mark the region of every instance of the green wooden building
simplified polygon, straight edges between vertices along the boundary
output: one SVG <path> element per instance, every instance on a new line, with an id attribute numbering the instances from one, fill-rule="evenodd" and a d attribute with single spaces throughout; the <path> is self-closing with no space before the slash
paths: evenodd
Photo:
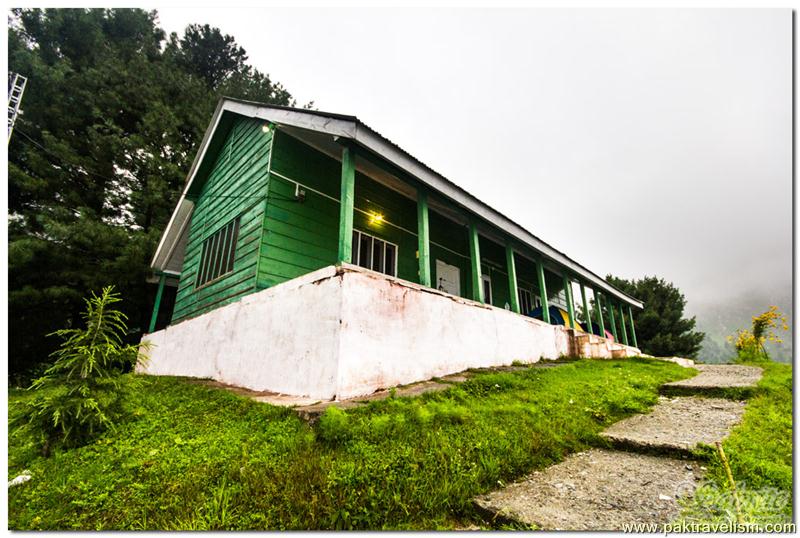
<path id="1" fill-rule="evenodd" d="M 540 307 L 542 319 L 552 323 L 551 304 L 566 311 L 569 325 L 602 335 L 608 331 L 625 344 L 637 347 L 631 309 L 643 305 L 462 189 L 353 116 L 276 106 L 224 98 L 220 101 L 191 168 L 183 191 L 151 263 L 158 286 L 150 333 L 168 320 L 159 311 L 165 286 L 176 287 L 169 325 L 192 319 L 247 296 L 327 266 L 349 263 L 420 285 L 525 315 Z"/>

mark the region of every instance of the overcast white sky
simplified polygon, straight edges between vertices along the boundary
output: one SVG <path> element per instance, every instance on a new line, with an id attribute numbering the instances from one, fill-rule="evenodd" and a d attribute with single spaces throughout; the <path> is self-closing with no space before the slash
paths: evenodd
<path id="1" fill-rule="evenodd" d="M 318 109 L 355 115 L 442 174 L 597 273 L 636 278 L 654 274 L 676 283 L 694 306 L 747 291 L 791 290 L 792 20 L 791 10 L 651 10 L 439 9 L 435 10 L 170 8 L 158 10 L 163 28 L 180 32 L 189 22 L 209 23 L 234 36 L 247 51 L 252 64 L 283 84 L 303 104 L 313 99 Z"/>

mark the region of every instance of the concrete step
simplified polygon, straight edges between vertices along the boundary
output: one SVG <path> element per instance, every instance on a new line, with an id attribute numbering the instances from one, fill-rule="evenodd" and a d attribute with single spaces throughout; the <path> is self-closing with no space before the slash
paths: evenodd
<path id="1" fill-rule="evenodd" d="M 627 350 L 623 347 L 617 344 L 612 344 L 611 351 L 611 358 L 623 358 L 627 357 Z"/>
<path id="2" fill-rule="evenodd" d="M 621 531 L 625 525 L 641 523 L 665 524 L 676 518 L 680 511 L 679 498 L 692 493 L 702 475 L 701 470 L 696 463 L 678 459 L 597 449 L 570 455 L 561 463 L 531 474 L 520 481 L 502 489 L 474 499 L 474 504 L 488 521 L 520 523 L 544 530 L 603 531 Z"/>
<path id="3" fill-rule="evenodd" d="M 615 447 L 631 451 L 669 453 L 690 456 L 701 444 L 713 446 L 715 442 L 723 440 L 740 420 L 744 412 L 745 402 L 724 399 L 691 397 L 678 397 L 672 398 L 660 397 L 659 402 L 650 414 L 634 416 L 616 423 L 605 430 L 600 435 L 612 443 Z"/>
<path id="4" fill-rule="evenodd" d="M 667 383 L 660 388 L 663 394 L 708 394 L 721 393 L 730 389 L 737 389 L 741 392 L 741 396 L 747 396 L 749 391 L 755 388 L 763 374 L 763 370 L 758 367 L 738 365 L 714 365 L 698 364 L 693 367 L 701 372 L 695 377 L 679 381 Z"/>

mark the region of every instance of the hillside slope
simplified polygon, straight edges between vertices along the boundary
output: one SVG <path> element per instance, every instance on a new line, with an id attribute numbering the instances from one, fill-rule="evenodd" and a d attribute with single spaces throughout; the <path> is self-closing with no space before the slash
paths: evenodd
<path id="1" fill-rule="evenodd" d="M 469 523 L 473 517 L 471 498 L 534 469 L 541 468 L 599 441 L 597 435 L 606 425 L 634 413 L 647 411 L 656 401 L 659 384 L 693 375 L 693 371 L 662 361 L 632 359 L 619 361 L 583 361 L 510 373 L 482 373 L 446 391 L 415 398 L 394 398 L 346 412 L 331 408 L 314 428 L 299 419 L 293 411 L 256 402 L 182 379 L 128 377 L 127 383 L 138 382 L 130 406 L 131 420 L 87 446 L 41 458 L 24 432 L 12 432 L 9 442 L 9 479 L 28 468 L 34 478 L 9 490 L 9 527 L 13 529 L 421 529 L 448 528 Z M 10 414 L 18 412 L 15 405 L 30 394 L 12 390 Z"/>

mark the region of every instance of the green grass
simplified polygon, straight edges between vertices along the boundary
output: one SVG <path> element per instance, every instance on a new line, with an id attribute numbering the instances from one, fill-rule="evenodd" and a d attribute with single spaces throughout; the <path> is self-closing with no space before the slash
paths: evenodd
<path id="1" fill-rule="evenodd" d="M 743 419 L 722 444 L 738 489 L 744 518 L 747 523 L 767 523 L 781 521 L 791 521 L 792 513 L 792 365 L 769 362 L 755 365 L 764 368 L 764 375 L 748 401 Z M 681 518 L 687 521 L 716 522 L 735 520 L 736 516 L 735 507 L 723 466 L 716 450 L 707 450 L 703 455 L 708 458 L 707 483 L 686 506 Z"/>
<path id="2" fill-rule="evenodd" d="M 313 428 L 297 418 L 293 411 L 256 402 L 181 379 L 147 377 L 135 388 L 130 406 L 131 420 L 89 445 L 40 458 L 26 432 L 12 432 L 9 442 L 9 479 L 29 468 L 33 480 L 9 490 L 9 527 L 13 529 L 425 529 L 450 528 L 480 521 L 471 506 L 472 497 L 563 459 L 567 454 L 600 443 L 597 434 L 608 424 L 635 413 L 644 412 L 656 403 L 659 384 L 691 376 L 693 372 L 667 362 L 641 359 L 605 361 L 578 361 L 554 367 L 503 373 L 483 373 L 444 392 L 373 402 L 362 408 L 345 411 L 330 409 Z M 10 415 L 18 412 L 13 404 L 28 397 L 26 392 L 10 391 Z"/>

